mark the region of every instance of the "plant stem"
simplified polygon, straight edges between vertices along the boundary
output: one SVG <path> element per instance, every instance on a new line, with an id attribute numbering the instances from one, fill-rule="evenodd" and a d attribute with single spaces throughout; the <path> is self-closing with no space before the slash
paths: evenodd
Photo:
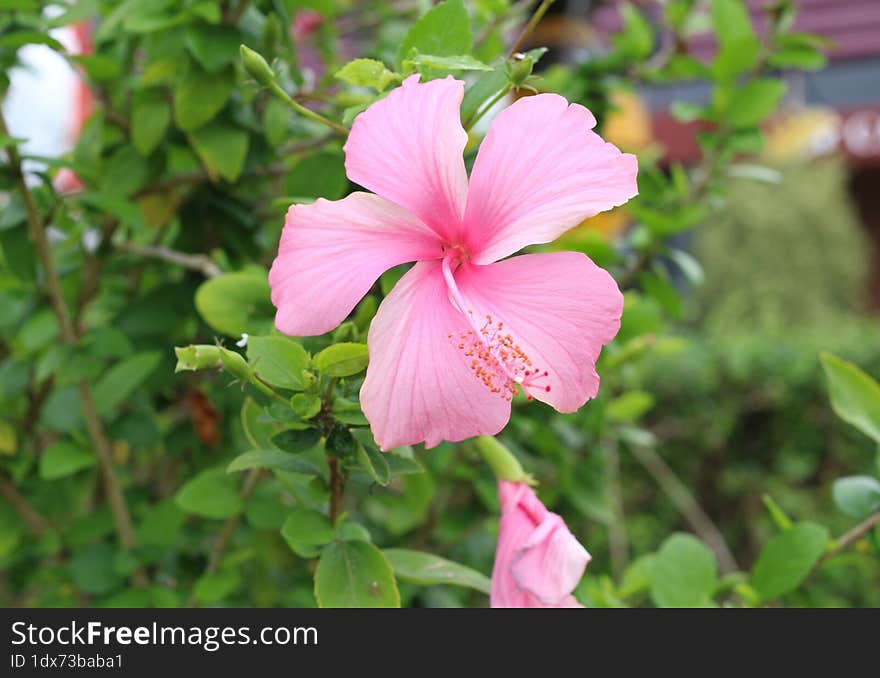
<path id="1" fill-rule="evenodd" d="M 512 88 L 509 85 L 502 90 L 490 101 L 486 104 L 477 112 L 472 115 L 470 119 L 467 120 L 464 126 L 466 131 L 468 131 L 490 110 L 504 97 L 509 93 Z"/>
<path id="2" fill-rule="evenodd" d="M 223 271 L 208 257 L 204 255 L 183 253 L 160 246 L 145 245 L 132 242 L 124 242 L 117 245 L 118 249 L 141 256 L 154 258 L 182 266 L 186 268 L 200 272 L 207 278 L 219 276 Z"/>
<path id="3" fill-rule="evenodd" d="M 225 522 L 218 539 L 213 548 L 207 565 L 202 576 L 208 575 L 217 571 L 231 539 L 241 519 L 242 513 L 237 513 Z M 250 499 L 262 477 L 262 469 L 252 469 L 247 476 L 240 494 L 241 499 L 245 502 Z M 198 607 L 198 601 L 193 593 L 187 601 L 187 607 Z"/>
<path id="4" fill-rule="evenodd" d="M 346 137 L 349 133 L 349 129 L 303 106 L 290 97 L 278 84 L 273 82 L 268 87 L 277 97 L 285 102 L 298 113 L 315 121 L 325 125 L 339 134 Z"/>
<path id="5" fill-rule="evenodd" d="M 58 322 L 63 342 L 68 345 L 75 345 L 78 339 L 62 292 L 58 276 L 54 265 L 45 227 L 40 217 L 32 195 L 26 183 L 17 150 L 13 144 L 7 148 L 9 167 L 24 204 L 30 235 L 44 272 L 48 294 Z M 95 405 L 91 387 L 83 378 L 77 384 L 80 402 L 88 433 L 99 459 L 104 489 L 110 506 L 118 536 L 123 546 L 129 549 L 137 544 L 131 519 L 119 481 L 113 466 L 112 449 Z M 8 135 L 8 129 L 4 118 L 0 112 L 0 134 Z M 143 572 L 135 573 L 135 579 L 143 581 Z"/>
<path id="6" fill-rule="evenodd" d="M 854 544 L 867 535 L 876 525 L 880 524 L 880 511 L 873 514 L 857 525 L 835 540 L 836 546 L 831 550 L 825 553 L 818 561 L 816 566 L 837 555 L 842 551 Z"/>
<path id="7" fill-rule="evenodd" d="M 30 530 L 37 535 L 44 533 L 50 529 L 50 525 L 46 519 L 28 504 L 13 483 L 4 476 L 0 476 L 0 496 L 4 497 L 19 515 Z"/>
<path id="8" fill-rule="evenodd" d="M 632 445 L 630 450 L 643 467 L 652 477 L 685 518 L 691 527 L 709 546 L 715 554 L 722 574 L 738 571 L 739 567 L 722 533 L 697 502 L 692 494 L 667 464 L 664 459 L 651 448 Z"/>
<path id="9" fill-rule="evenodd" d="M 512 57 L 518 50 L 535 28 L 551 5 L 553 4 L 554 0 L 543 0 L 534 13 L 510 49 L 507 55 L 508 59 Z"/>
<path id="10" fill-rule="evenodd" d="M 339 515 L 342 501 L 342 497 L 345 481 L 344 476 L 339 466 L 339 460 L 334 456 L 328 456 L 328 464 L 330 472 L 330 488 L 329 511 L 330 523 L 334 526 Z"/>

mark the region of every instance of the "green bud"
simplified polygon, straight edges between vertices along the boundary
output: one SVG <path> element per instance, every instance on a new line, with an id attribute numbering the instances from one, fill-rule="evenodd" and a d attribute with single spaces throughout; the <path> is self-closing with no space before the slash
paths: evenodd
<path id="1" fill-rule="evenodd" d="M 275 81 L 275 75 L 266 60 L 257 52 L 242 44 L 240 48 L 242 63 L 247 73 L 263 86 L 268 87 L 272 85 Z"/>
<path id="2" fill-rule="evenodd" d="M 531 485 L 535 485 L 535 480 L 530 474 L 526 473 L 514 455 L 493 436 L 479 436 L 473 440 L 478 450 L 490 466 L 498 479 L 513 482 L 523 482 Z"/>
<path id="3" fill-rule="evenodd" d="M 175 347 L 174 350 L 178 361 L 175 368 L 175 372 L 186 371 L 193 371 L 203 369 L 217 368 L 221 366 L 220 351 L 219 347 L 212 345 L 191 345 L 184 347 Z"/>
<path id="4" fill-rule="evenodd" d="M 219 348 L 220 354 L 220 359 L 225 370 L 241 381 L 246 382 L 250 381 L 251 377 L 251 370 L 247 362 L 239 353 L 223 348 Z"/>
<path id="5" fill-rule="evenodd" d="M 523 86 L 532 72 L 535 61 L 532 57 L 521 53 L 516 53 L 508 63 L 507 70 L 510 82 L 514 87 L 519 88 Z"/>

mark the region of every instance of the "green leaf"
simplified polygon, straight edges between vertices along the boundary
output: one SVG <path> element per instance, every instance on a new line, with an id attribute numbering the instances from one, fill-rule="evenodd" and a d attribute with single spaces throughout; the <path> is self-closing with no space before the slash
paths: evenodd
<path id="1" fill-rule="evenodd" d="M 371 444 L 366 444 L 360 443 L 357 447 L 356 455 L 359 466 L 371 476 L 374 481 L 383 486 L 387 486 L 391 480 L 391 470 L 388 462 L 384 454 Z"/>
<path id="2" fill-rule="evenodd" d="M 259 377 L 273 386 L 286 389 L 297 390 L 303 388 L 302 375 L 303 371 L 309 367 L 310 359 L 308 354 L 302 346 L 291 339 L 281 335 L 270 335 L 268 336 L 249 336 L 247 346 L 248 360 Z"/>
<path id="3" fill-rule="evenodd" d="M 744 39 L 755 35 L 746 5 L 740 0 L 712 0 L 711 15 L 716 38 L 721 46 L 735 43 Z"/>
<path id="4" fill-rule="evenodd" d="M 187 512 L 208 518 L 225 519 L 239 514 L 243 508 L 243 504 L 235 480 L 221 469 L 210 469 L 200 473 L 183 485 L 175 496 L 176 503 Z"/>
<path id="5" fill-rule="evenodd" d="M 345 173 L 344 158 L 341 154 L 330 152 L 319 152 L 305 158 L 299 162 L 285 179 L 284 188 L 286 195 L 314 198 L 323 197 L 331 200 L 341 198 L 346 191 L 348 181 Z"/>
<path id="6" fill-rule="evenodd" d="M 71 61 L 81 66 L 91 80 L 98 82 L 115 79 L 118 76 L 121 70 L 120 62 L 108 56 L 93 54 L 87 54 L 85 55 L 74 55 L 69 57 Z"/>
<path id="7" fill-rule="evenodd" d="M 156 505 L 149 508 L 141 520 L 137 528 L 137 537 L 139 546 L 150 546 L 165 549 L 169 548 L 174 542 L 184 522 L 186 515 L 182 509 L 171 499 L 167 499 Z"/>
<path id="8" fill-rule="evenodd" d="M 225 598 L 235 591 L 241 584 L 241 577 L 235 569 L 227 569 L 217 572 L 207 573 L 199 578 L 194 587 L 193 594 L 200 602 L 209 604 L 217 602 Z"/>
<path id="9" fill-rule="evenodd" d="M 838 416 L 880 444 L 880 384 L 852 363 L 827 353 L 822 353 L 820 358 L 828 380 L 832 408 Z"/>
<path id="10" fill-rule="evenodd" d="M 490 579 L 474 569 L 432 554 L 406 549 L 385 549 L 383 552 L 398 578 L 426 586 L 448 584 L 474 589 L 486 594 L 490 592 Z"/>
<path id="11" fill-rule="evenodd" d="M 187 28 L 184 43 L 188 50 L 204 69 L 210 72 L 214 72 L 235 61 L 239 58 L 239 47 L 242 37 L 238 30 L 229 26 L 210 26 L 202 24 L 194 24 Z"/>
<path id="12" fill-rule="evenodd" d="M 615 398 L 608 403 L 606 410 L 606 414 L 610 421 L 630 423 L 638 420 L 652 408 L 654 404 L 654 398 L 652 394 L 646 391 L 638 390 L 631 390 Z"/>
<path id="13" fill-rule="evenodd" d="M 229 124 L 216 122 L 200 128 L 189 135 L 190 143 L 202 162 L 212 180 L 216 181 L 218 176 L 230 182 L 235 182 L 239 177 L 243 169 L 246 160 L 249 143 L 249 135 L 246 131 Z"/>
<path id="14" fill-rule="evenodd" d="M 65 441 L 59 441 L 46 448 L 40 457 L 39 470 L 39 475 L 42 480 L 51 480 L 67 476 L 83 469 L 93 467 L 96 463 L 96 455 L 71 442 Z"/>
<path id="15" fill-rule="evenodd" d="M 698 539 L 685 533 L 677 533 L 667 539 L 656 554 L 651 567 L 651 597 L 659 607 L 704 607 L 713 605 L 711 597 L 717 583 L 717 569 L 713 553 Z"/>
<path id="16" fill-rule="evenodd" d="M 449 56 L 470 53 L 472 39 L 469 18 L 462 0 L 447 0 L 434 6 L 415 23 L 404 38 L 398 52 L 398 63 L 410 57 L 414 48 L 420 53 L 441 56 Z"/>
<path id="17" fill-rule="evenodd" d="M 736 128 L 743 128 L 755 126 L 759 123 L 776 109 L 786 90 L 786 83 L 781 80 L 766 78 L 754 80 L 742 87 L 734 87 L 716 88 L 713 98 L 713 109 L 718 119 Z"/>
<path id="18" fill-rule="evenodd" d="M 654 32 L 650 23 L 643 13 L 627 2 L 618 6 L 623 23 L 622 30 L 612 36 L 612 41 L 616 52 L 632 60 L 644 59 L 650 55 L 654 46 Z"/>
<path id="19" fill-rule="evenodd" d="M 165 135 L 171 119 L 171 107 L 158 91 L 150 90 L 139 93 L 135 98 L 132 109 L 131 132 L 133 145 L 142 155 L 147 156 L 153 151 Z"/>
<path id="20" fill-rule="evenodd" d="M 323 374 L 332 377 L 344 377 L 356 374 L 364 370 L 368 363 L 368 350 L 366 344 L 352 343 L 341 343 L 330 346 L 318 353 L 314 358 L 315 368 Z"/>
<path id="21" fill-rule="evenodd" d="M 321 475 L 320 469 L 310 461 L 296 454 L 280 450 L 250 450 L 234 458 L 226 468 L 227 473 L 260 468 L 288 471 L 313 475 Z"/>
<path id="22" fill-rule="evenodd" d="M 45 45 L 56 51 L 63 53 L 65 52 L 63 45 L 46 33 L 31 31 L 10 32 L 0 37 L 0 48 L 18 48 L 28 44 L 36 44 Z"/>
<path id="23" fill-rule="evenodd" d="M 333 542 L 323 550 L 315 575 L 315 595 L 320 608 L 400 608 L 400 598 L 392 569 L 384 555 L 372 544 L 359 540 Z"/>
<path id="24" fill-rule="evenodd" d="M 133 145 L 126 145 L 117 150 L 109 159 L 102 174 L 101 191 L 107 194 L 121 197 L 128 196 L 143 184 L 149 173 L 147 162 Z"/>
<path id="25" fill-rule="evenodd" d="M 225 70 L 218 73 L 209 73 L 193 65 L 176 85 L 173 95 L 175 120 L 178 127 L 184 131 L 192 131 L 211 121 L 224 106 L 230 95 L 234 85 L 234 81 L 231 70 Z"/>
<path id="26" fill-rule="evenodd" d="M 733 81 L 736 77 L 752 69 L 757 63 L 761 48 L 760 40 L 756 36 L 752 35 L 722 44 L 712 64 L 712 74 L 715 80 L 723 82 Z"/>
<path id="27" fill-rule="evenodd" d="M 859 519 L 863 519 L 880 509 L 880 481 L 870 476 L 853 476 L 839 479 L 834 482 L 832 492 L 835 503 L 842 512 Z"/>
<path id="28" fill-rule="evenodd" d="M 307 509 L 296 509 L 286 517 L 281 529 L 281 534 L 293 552 L 304 558 L 316 558 L 320 552 L 320 547 L 331 542 L 334 538 L 334 530 L 328 517 L 318 511 Z"/>
<path id="29" fill-rule="evenodd" d="M 764 601 L 784 595 L 796 589 L 807 576 L 824 551 L 828 536 L 827 528 L 811 523 L 802 522 L 775 536 L 765 544 L 752 570 L 751 584 Z"/>
<path id="30" fill-rule="evenodd" d="M 401 80 L 401 76 L 390 70 L 380 61 L 372 59 L 361 58 L 349 62 L 334 74 L 334 78 L 358 87 L 369 87 L 378 92 L 384 91 L 390 84 Z"/>
<path id="31" fill-rule="evenodd" d="M 99 414 L 106 415 L 126 400 L 150 375 L 158 365 L 161 359 L 161 354 L 157 351 L 149 351 L 136 354 L 116 364 L 100 378 L 94 387 L 93 393 L 96 408 Z"/>
<path id="32" fill-rule="evenodd" d="M 204 321 L 214 329 L 225 334 L 236 337 L 246 332 L 251 332 L 256 329 L 255 325 L 265 325 L 257 320 L 264 315 L 271 317 L 272 308 L 269 300 L 270 292 L 266 274 L 252 271 L 240 271 L 221 275 L 206 281 L 198 288 L 195 297 L 195 306 Z"/>
<path id="33" fill-rule="evenodd" d="M 304 393 L 296 393 L 291 399 L 291 407 L 296 414 L 302 419 L 306 420 L 311 419 L 317 415 L 321 410 L 322 406 L 321 398 L 317 396 Z"/>
<path id="34" fill-rule="evenodd" d="M 410 64 L 416 67 L 447 71 L 493 71 L 494 68 L 482 62 L 467 54 L 448 56 L 441 56 L 417 53 L 405 60 L 405 67 Z"/>
<path id="35" fill-rule="evenodd" d="M 121 583 L 122 578 L 114 566 L 115 552 L 111 546 L 104 544 L 92 544 L 78 551 L 72 556 L 69 566 L 70 575 L 75 585 L 85 593 L 97 595 L 105 594 Z"/>

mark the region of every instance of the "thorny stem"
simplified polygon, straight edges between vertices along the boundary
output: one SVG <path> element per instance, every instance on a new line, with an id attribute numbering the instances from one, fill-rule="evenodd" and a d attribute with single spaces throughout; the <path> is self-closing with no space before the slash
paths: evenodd
<path id="1" fill-rule="evenodd" d="M 278 84 L 273 82 L 269 85 L 269 89 L 279 98 L 285 102 L 298 113 L 315 121 L 325 125 L 339 134 L 346 137 L 349 133 L 349 129 L 301 105 L 288 95 Z"/>
<path id="2" fill-rule="evenodd" d="M 522 31 L 509 50 L 507 56 L 509 60 L 519 49 L 535 28 L 551 5 L 553 4 L 554 0 L 543 0 L 534 13 Z"/>
<path id="3" fill-rule="evenodd" d="M 67 307 L 53 261 L 44 223 L 41 219 L 32 195 L 26 183 L 17 149 L 12 145 L 7 148 L 10 169 L 25 207 L 29 232 L 44 272 L 48 294 L 59 325 L 63 342 L 68 345 L 75 345 L 78 338 Z M 80 402 L 88 433 L 99 459 L 104 489 L 110 506 L 118 536 L 123 546 L 129 550 L 137 544 L 131 519 L 120 484 L 113 465 L 111 445 L 97 411 L 90 384 L 82 378 L 77 383 Z M 8 135 L 8 129 L 4 118 L 0 112 L 0 134 Z M 138 570 L 134 576 L 136 583 L 142 583 L 146 581 L 142 571 Z"/>

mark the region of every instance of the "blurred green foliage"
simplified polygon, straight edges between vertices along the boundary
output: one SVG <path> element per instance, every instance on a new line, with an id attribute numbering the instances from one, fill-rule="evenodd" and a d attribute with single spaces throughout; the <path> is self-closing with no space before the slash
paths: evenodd
<path id="1" fill-rule="evenodd" d="M 659 26 L 635 5 L 623 4 L 623 25 L 606 54 L 538 76 L 543 49 L 506 56 L 530 4 L 494 0 L 400 3 L 210 0 L 90 0 L 46 13 L 39 2 L 7 3 L 0 15 L 0 54 L 5 80 L 22 44 L 44 43 L 80 68 L 97 100 L 72 152 L 54 159 L 28 157 L 10 137 L 0 174 L 0 603 L 19 606 L 145 606 L 484 605 L 497 531 L 495 480 L 471 443 L 378 452 L 356 398 L 367 357 L 365 331 L 395 271 L 390 272 L 335 333 L 297 341 L 274 332 L 266 275 L 288 204 L 348 194 L 338 130 L 412 71 L 430 79 L 452 73 L 468 81 L 461 117 L 469 129 L 510 91 L 557 89 L 607 119 L 614 91 L 686 78 L 712 82 L 708 106 L 674 105 L 675 115 L 707 124 L 699 139 L 704 158 L 694 167 L 662 166 L 650 150 L 640 157 L 640 196 L 627 209 L 635 224 L 615 243 L 591 233 L 562 240 L 610 269 L 627 293 L 623 328 L 601 360 L 602 395 L 573 416 L 519 401 L 502 440 L 540 482 L 540 498 L 562 515 L 595 557 L 576 594 L 587 606 L 877 605 L 878 529 L 839 544 L 832 540 L 876 513 L 877 384 L 851 363 L 819 354 L 823 349 L 847 357 L 872 374 L 880 372 L 875 322 L 856 320 L 861 249 L 840 186 L 840 169 L 827 164 L 787 170 L 781 186 L 736 179 L 763 143 L 759 125 L 777 107 L 786 89 L 777 69 L 822 67 L 821 37 L 791 32 L 792 2 L 771 2 L 769 36 L 759 39 L 740 0 L 666 1 Z M 95 55 L 74 56 L 47 35 L 48 29 L 95 18 Z M 679 47 L 701 26 L 714 31 L 721 48 L 711 63 L 700 63 Z M 76 172 L 82 187 L 60 194 L 52 185 L 61 169 Z M 700 226 L 696 260 L 682 248 L 681 235 Z M 240 61 L 241 43 L 266 58 L 261 61 Z M 831 379 L 834 409 L 853 429 L 831 413 L 825 379 Z M 18 155 L 33 169 L 25 186 Z"/>

